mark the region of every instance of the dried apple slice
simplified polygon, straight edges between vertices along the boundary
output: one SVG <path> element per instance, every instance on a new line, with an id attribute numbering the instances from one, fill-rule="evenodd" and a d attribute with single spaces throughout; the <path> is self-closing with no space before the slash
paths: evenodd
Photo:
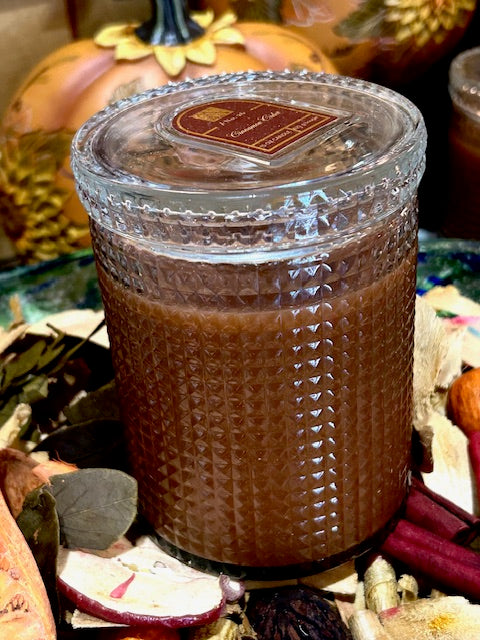
<path id="1" fill-rule="evenodd" d="M 80 610 L 110 622 L 132 625 L 144 624 L 165 626 L 175 628 L 208 623 L 218 618 L 221 614 L 228 596 L 232 591 L 232 582 L 225 576 L 212 576 L 193 569 L 166 554 L 151 540 L 146 536 L 139 539 L 133 547 L 124 537 L 105 552 L 94 552 L 61 548 L 58 561 L 58 587 Z"/>

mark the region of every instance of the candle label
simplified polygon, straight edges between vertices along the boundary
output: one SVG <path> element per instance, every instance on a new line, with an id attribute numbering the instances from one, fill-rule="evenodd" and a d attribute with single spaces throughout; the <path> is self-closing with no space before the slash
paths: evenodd
<path id="1" fill-rule="evenodd" d="M 338 115 L 281 103 L 249 99 L 227 99 L 193 105 L 178 112 L 173 118 L 171 123 L 176 132 L 210 143 L 217 143 L 235 149 L 242 148 L 265 157 L 272 157 L 282 152 L 299 141 L 311 138 L 313 134 L 340 120 Z"/>

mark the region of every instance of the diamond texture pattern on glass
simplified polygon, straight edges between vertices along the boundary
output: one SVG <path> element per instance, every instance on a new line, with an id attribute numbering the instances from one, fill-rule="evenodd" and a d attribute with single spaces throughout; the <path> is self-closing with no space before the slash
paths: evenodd
<path id="1" fill-rule="evenodd" d="M 132 462 L 139 485 L 142 510 L 164 539 L 184 550 L 215 561 L 252 566 L 283 566 L 319 560 L 350 550 L 385 526 L 404 500 L 409 463 L 415 262 L 415 202 L 362 239 L 353 238 L 341 247 L 300 258 L 257 265 L 183 262 L 154 254 L 93 225 L 95 248 L 104 262 L 99 271 L 122 404 L 128 431 Z M 143 291 L 139 294 L 131 271 L 141 274 Z"/>

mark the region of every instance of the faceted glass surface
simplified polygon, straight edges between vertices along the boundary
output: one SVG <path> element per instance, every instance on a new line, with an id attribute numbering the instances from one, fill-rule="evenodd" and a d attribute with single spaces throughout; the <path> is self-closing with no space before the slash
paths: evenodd
<path id="1" fill-rule="evenodd" d="M 411 385 L 416 252 L 415 235 L 415 204 L 398 214 L 395 221 L 329 252 L 261 265 L 217 264 L 172 260 L 141 249 L 94 226 L 95 250 L 100 259 L 99 273 L 134 472 L 139 482 L 142 510 L 161 536 L 177 547 L 209 560 L 258 567 L 302 564 L 347 552 L 382 529 L 399 508 L 405 495 L 411 438 Z M 142 292 L 135 291 L 131 272 L 142 274 Z"/>
<path id="2" fill-rule="evenodd" d="M 405 499 L 410 454 L 417 215 L 416 191 L 424 167 L 425 129 L 420 113 L 409 101 L 387 89 L 357 80 L 322 74 L 265 72 L 224 75 L 163 87 L 112 107 L 94 117 L 76 135 L 71 157 L 80 196 L 90 214 L 92 236 L 133 470 L 139 482 L 140 509 L 170 547 L 220 564 L 254 568 L 288 568 L 339 561 L 366 544 L 388 524 Z M 333 121 L 284 149 L 269 162 L 248 148 L 246 152 L 179 134 L 169 126 L 188 104 L 215 133 L 220 117 L 225 136 L 229 118 L 256 102 L 269 119 L 301 109 L 333 115 Z M 299 133 L 290 123 L 258 136 L 255 145 Z M 234 132 L 258 130 L 265 122 L 250 112 L 248 123 L 240 116 Z"/>

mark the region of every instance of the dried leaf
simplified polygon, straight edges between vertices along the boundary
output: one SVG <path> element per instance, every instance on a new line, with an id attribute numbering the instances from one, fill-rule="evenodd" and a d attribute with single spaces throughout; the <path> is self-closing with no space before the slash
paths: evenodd
<path id="1" fill-rule="evenodd" d="M 20 399 L 18 395 L 13 395 L 8 399 L 2 407 L 0 407 L 0 425 L 4 425 L 11 419 L 15 412 L 17 406 L 21 403 Z"/>
<path id="2" fill-rule="evenodd" d="M 103 326 L 102 321 L 84 338 L 74 337 L 54 329 L 54 334 L 40 336 L 28 333 L 13 343 L 0 357 L 0 426 L 10 419 L 19 403 L 29 404 L 32 409 L 32 418 L 22 431 L 20 437 L 36 443 L 42 434 L 48 433 L 65 422 L 64 408 L 81 392 L 88 392 L 99 387 L 112 379 L 113 373 L 110 354 L 108 350 L 89 340 Z"/>
<path id="3" fill-rule="evenodd" d="M 26 404 L 34 404 L 34 403 L 44 399 L 48 396 L 48 390 L 49 382 L 48 377 L 44 374 L 32 378 L 24 385 L 19 397 L 20 401 Z"/>
<path id="4" fill-rule="evenodd" d="M 54 616 L 57 620 L 59 607 L 56 585 L 56 562 L 59 545 L 59 522 L 56 510 L 55 499 L 45 486 L 41 486 L 29 493 L 24 501 L 23 508 L 16 521 L 28 544 L 37 563 L 45 585 Z"/>
<path id="5" fill-rule="evenodd" d="M 67 547 L 81 547 L 91 549 L 106 549 L 129 529 L 136 515 L 137 505 L 137 484 L 135 479 L 122 471 L 104 468 L 87 468 L 72 473 L 52 476 L 50 490 L 55 498 L 60 525 L 62 542 Z"/>
<path id="6" fill-rule="evenodd" d="M 33 451 L 48 451 L 50 455 L 75 465 L 80 468 L 97 467 L 105 467 L 127 471 L 128 467 L 123 425 L 120 421 L 100 419 L 95 419 L 83 423 L 59 427 L 40 442 Z"/>
<path id="7" fill-rule="evenodd" d="M 0 327 L 0 355 L 9 347 L 19 338 L 23 336 L 26 330 L 27 326 L 26 324 L 21 324 L 12 328 L 8 330 L 3 329 L 3 327 Z"/>
<path id="8" fill-rule="evenodd" d="M 13 402 L 11 406 L 15 405 L 11 414 L 8 404 L 4 412 L 0 412 L 0 448 L 9 447 L 18 442 L 18 440 L 28 427 L 31 415 L 31 410 L 30 406 L 26 404 Z M 6 420 L 3 419 L 4 415 L 10 415 Z"/>
<path id="9" fill-rule="evenodd" d="M 69 422 L 73 425 L 89 421 L 109 418 L 116 420 L 120 420 L 118 396 L 116 389 L 115 383 L 113 380 L 98 389 L 89 393 L 70 406 L 65 408 L 64 412 Z"/>
<path id="10" fill-rule="evenodd" d="M 3 368 L 3 373 L 1 382 L 0 393 L 4 393 L 8 386 L 19 385 L 24 377 L 31 372 L 38 369 L 37 364 L 40 357 L 47 345 L 45 340 L 41 339 L 35 341 L 33 345 L 25 351 L 17 355 L 14 358 L 7 361 Z"/>

